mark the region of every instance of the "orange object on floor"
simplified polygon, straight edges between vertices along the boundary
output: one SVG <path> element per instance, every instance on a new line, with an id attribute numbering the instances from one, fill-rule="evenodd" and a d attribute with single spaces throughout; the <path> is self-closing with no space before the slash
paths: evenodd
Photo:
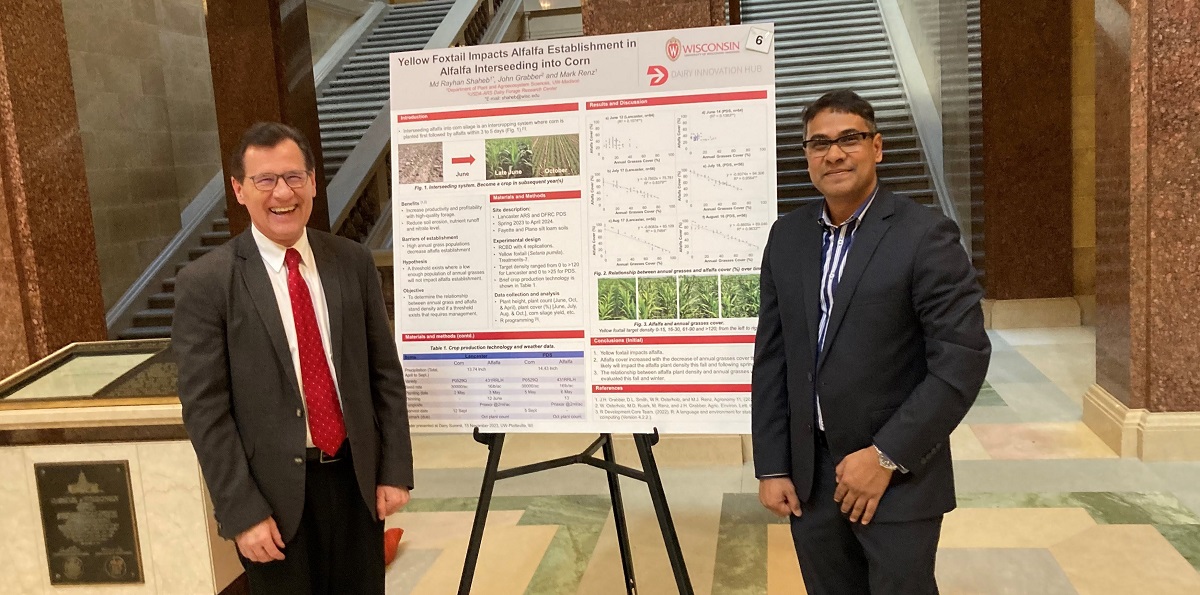
<path id="1" fill-rule="evenodd" d="M 397 528 L 385 530 L 384 537 L 384 555 L 385 567 L 389 565 L 393 561 L 396 556 L 399 543 L 403 534 L 403 529 Z"/>

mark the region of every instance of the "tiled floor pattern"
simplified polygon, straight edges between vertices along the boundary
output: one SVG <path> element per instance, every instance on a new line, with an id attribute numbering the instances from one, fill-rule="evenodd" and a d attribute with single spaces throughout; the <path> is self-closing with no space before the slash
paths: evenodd
<path id="1" fill-rule="evenodd" d="M 1087 328 L 992 332 L 994 354 L 988 380 L 963 425 L 952 436 L 960 507 L 945 520 L 937 569 L 941 592 L 949 594 L 1200 594 L 1200 463 L 1147 463 L 1119 458 L 1080 422 L 1080 397 L 1093 380 L 1094 334 Z M 604 476 L 599 470 L 577 466 L 498 483 L 472 594 L 623 594 L 623 578 Z M 662 466 L 664 486 L 696 594 L 733 595 L 804 593 L 787 523 L 766 513 L 757 502 L 757 483 L 750 465 L 721 464 L 701 467 Z M 454 450 L 449 440 L 436 468 L 419 469 L 417 499 L 387 524 L 406 529 L 399 556 L 388 572 L 388 593 L 421 595 L 456 592 L 482 472 L 476 464 L 444 461 L 479 461 L 484 447 Z M 650 501 L 642 483 L 622 481 L 639 593 L 655 595 L 677 592 Z"/>

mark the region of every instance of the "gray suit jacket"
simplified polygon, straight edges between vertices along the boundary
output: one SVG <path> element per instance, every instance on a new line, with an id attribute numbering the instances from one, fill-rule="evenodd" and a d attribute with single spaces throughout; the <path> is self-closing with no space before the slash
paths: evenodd
<path id="1" fill-rule="evenodd" d="M 983 294 L 960 240 L 957 226 L 941 214 L 881 188 L 859 227 L 835 295 L 823 349 L 818 360 L 819 301 L 823 231 L 818 221 L 824 201 L 816 201 L 778 220 L 772 228 L 761 268 L 761 303 L 752 382 L 752 429 L 756 475 L 790 474 L 802 503 L 810 499 L 814 473 L 814 386 L 818 387 L 829 447 L 835 461 L 873 443 L 910 473 L 895 473 L 875 515 L 880 523 L 936 517 L 955 507 L 949 436 L 973 404 L 987 371 L 990 353 L 980 302 Z"/>
<path id="2" fill-rule="evenodd" d="M 277 302 L 264 264 L 249 230 L 185 267 L 177 276 L 172 344 L 178 359 L 178 385 L 184 421 L 213 501 L 220 535 L 229 539 L 272 515 L 285 541 L 293 537 L 299 525 L 304 504 L 306 429 L 307 421 Z M 413 470 L 403 374 L 389 325 L 378 275 L 370 253 L 358 243 L 310 229 L 308 235 L 328 304 L 332 355 L 358 486 L 366 506 L 374 512 L 377 484 L 413 487 Z"/>

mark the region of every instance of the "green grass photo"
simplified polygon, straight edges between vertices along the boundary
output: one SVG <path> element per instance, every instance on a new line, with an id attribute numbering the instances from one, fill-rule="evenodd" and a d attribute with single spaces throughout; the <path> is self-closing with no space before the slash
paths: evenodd
<path id="1" fill-rule="evenodd" d="M 718 276 L 681 276 L 679 282 L 679 318 L 684 319 L 692 319 L 719 318 L 718 285 Z"/>
<path id="2" fill-rule="evenodd" d="M 598 287 L 597 300 L 599 320 L 633 320 L 637 318 L 636 300 L 637 296 L 635 278 L 612 278 L 598 280 Z"/>
<path id="3" fill-rule="evenodd" d="M 677 288 L 677 278 L 671 277 L 638 278 L 638 319 L 678 319 Z"/>
<path id="4" fill-rule="evenodd" d="M 752 275 L 735 275 L 721 276 L 721 318 L 752 318 L 758 316 L 760 291 L 759 274 Z"/>

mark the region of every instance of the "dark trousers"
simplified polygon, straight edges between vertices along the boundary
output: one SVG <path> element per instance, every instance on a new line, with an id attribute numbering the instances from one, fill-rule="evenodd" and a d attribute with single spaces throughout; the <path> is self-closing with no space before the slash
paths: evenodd
<path id="1" fill-rule="evenodd" d="M 252 593 L 256 595 L 301 595 L 384 594 L 383 522 L 378 520 L 373 509 L 368 509 L 358 489 L 348 445 L 344 445 L 339 454 L 346 454 L 339 461 L 326 463 L 310 460 L 306 463 L 305 505 L 301 524 L 295 536 L 284 545 L 285 560 L 266 563 L 254 563 L 242 558 Z"/>
<path id="2" fill-rule="evenodd" d="M 816 473 L 811 499 L 802 508 L 801 517 L 791 517 L 791 529 L 806 589 L 809 595 L 921 595 L 938 593 L 934 573 L 936 554 L 942 520 L 942 516 L 932 519 L 898 523 L 852 523 L 840 512 L 840 505 L 833 500 L 836 483 L 835 465 L 823 439 L 818 438 L 816 452 Z"/>

